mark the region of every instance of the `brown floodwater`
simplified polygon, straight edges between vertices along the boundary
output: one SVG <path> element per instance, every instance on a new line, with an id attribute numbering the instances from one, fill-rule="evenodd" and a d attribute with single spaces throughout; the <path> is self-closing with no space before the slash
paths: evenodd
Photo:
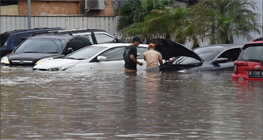
<path id="1" fill-rule="evenodd" d="M 158 140 L 162 139 L 185 140 L 238 140 L 242 139 L 251 140 L 262 140 L 262 94 L 263 82 L 246 81 L 236 82 L 231 81 L 232 72 L 213 72 L 185 74 L 181 74 L 174 72 L 165 72 L 158 74 L 148 74 L 144 72 L 137 72 L 137 74 L 127 74 L 121 71 L 115 72 L 106 71 L 89 73 L 87 72 L 71 73 L 63 72 L 44 72 L 34 71 L 30 68 L 12 67 L 13 68 L 1 67 L 1 140 L 11 140 L 16 139 L 49 140 L 53 139 L 60 140 L 94 139 L 99 140 L 125 140 L 129 139 L 144 140 Z"/>

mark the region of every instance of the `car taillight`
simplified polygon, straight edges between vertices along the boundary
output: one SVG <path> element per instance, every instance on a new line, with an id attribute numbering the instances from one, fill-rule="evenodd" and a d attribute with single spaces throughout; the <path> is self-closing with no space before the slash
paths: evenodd
<path id="1" fill-rule="evenodd" d="M 234 73 L 237 74 L 238 72 L 238 66 L 248 66 L 247 62 L 241 61 L 235 61 L 234 66 Z"/>

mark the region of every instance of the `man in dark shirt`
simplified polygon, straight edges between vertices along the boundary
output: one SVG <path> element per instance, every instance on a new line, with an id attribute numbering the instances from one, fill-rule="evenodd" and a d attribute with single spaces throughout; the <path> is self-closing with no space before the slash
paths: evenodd
<path id="1" fill-rule="evenodd" d="M 132 45 L 131 45 L 126 48 L 125 49 L 123 54 L 123 58 L 125 62 L 125 70 L 126 72 L 135 71 L 137 70 L 137 64 L 141 66 L 144 64 L 142 63 L 137 61 L 137 48 L 136 48 L 141 42 L 142 44 L 142 42 L 139 37 L 134 37 L 132 43 Z"/>

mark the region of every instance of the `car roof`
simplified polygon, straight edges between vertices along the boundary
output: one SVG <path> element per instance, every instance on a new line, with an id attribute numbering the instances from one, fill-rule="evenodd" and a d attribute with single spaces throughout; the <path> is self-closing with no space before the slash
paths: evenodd
<path id="1" fill-rule="evenodd" d="M 263 41 L 255 41 L 251 42 L 246 43 L 248 44 L 262 44 L 263 42 Z"/>
<path id="2" fill-rule="evenodd" d="M 109 48 L 116 47 L 126 46 L 130 46 L 132 44 L 130 43 L 104 43 L 102 44 L 95 44 L 90 46 L 94 46 L 103 47 Z M 147 47 L 148 49 L 148 44 L 141 44 L 137 47 Z"/>
<path id="3" fill-rule="evenodd" d="M 19 33 L 23 33 L 35 31 L 40 31 L 44 30 L 42 31 L 49 30 L 55 30 L 64 29 L 60 27 L 56 27 L 54 28 L 41 28 L 27 29 L 21 29 L 17 30 L 9 31 L 4 32 L 3 34 L 8 34 Z"/>
<path id="4" fill-rule="evenodd" d="M 91 32 L 107 32 L 105 30 L 99 29 L 72 29 L 70 30 L 60 30 L 50 31 L 50 32 L 63 34 L 64 33 L 76 33 Z"/>
<path id="5" fill-rule="evenodd" d="M 204 46 L 196 48 L 197 49 L 201 49 L 205 48 L 210 49 L 215 49 L 223 51 L 224 50 L 231 48 L 241 48 L 245 45 L 241 44 L 214 44 L 212 45 Z"/>
<path id="6" fill-rule="evenodd" d="M 33 36 L 30 38 L 44 38 L 59 39 L 66 39 L 73 38 L 73 36 L 66 34 L 59 35 L 55 34 L 43 34 L 41 35 Z"/>

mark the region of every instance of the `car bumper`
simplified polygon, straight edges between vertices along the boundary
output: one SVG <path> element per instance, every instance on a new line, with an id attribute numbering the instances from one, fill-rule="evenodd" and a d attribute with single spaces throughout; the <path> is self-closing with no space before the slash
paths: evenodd
<path id="1" fill-rule="evenodd" d="M 240 74 L 233 74 L 232 77 L 232 81 L 239 81 L 248 80 L 259 81 L 263 81 L 263 78 L 250 78 L 246 75 Z"/>

